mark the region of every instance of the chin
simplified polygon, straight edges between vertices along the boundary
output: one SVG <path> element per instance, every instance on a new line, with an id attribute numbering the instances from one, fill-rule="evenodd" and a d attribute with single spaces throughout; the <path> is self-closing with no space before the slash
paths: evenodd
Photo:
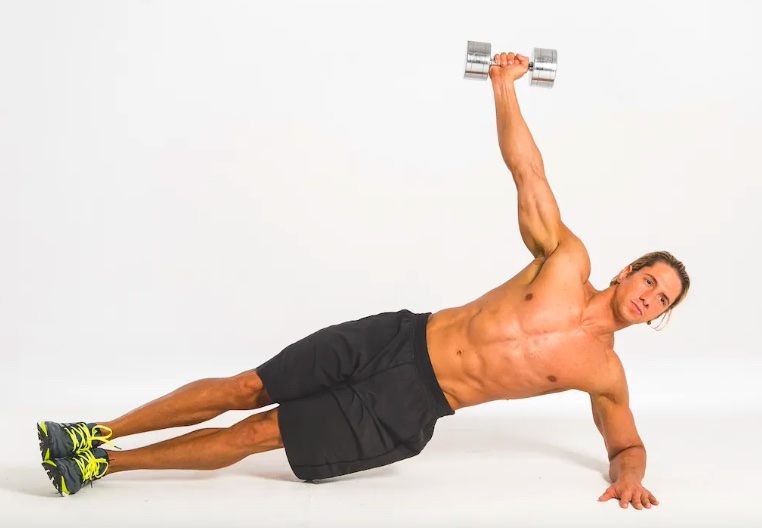
<path id="1" fill-rule="evenodd" d="M 644 315 L 634 310 L 633 305 L 628 301 L 622 308 L 622 312 L 621 314 L 625 320 L 631 324 L 636 324 L 645 323 L 647 319 L 644 319 Z"/>

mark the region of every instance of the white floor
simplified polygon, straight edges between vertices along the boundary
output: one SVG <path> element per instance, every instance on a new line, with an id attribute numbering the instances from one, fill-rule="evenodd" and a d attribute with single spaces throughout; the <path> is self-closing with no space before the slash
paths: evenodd
<path id="1" fill-rule="evenodd" d="M 760 161 L 762 67 L 753 66 L 762 44 L 754 0 L 641 2 L 624 14 L 620 3 L 603 0 L 523 2 L 304 1 L 64 1 L 0 2 L 0 528 L 183 527 L 521 528 L 528 527 L 762 527 L 762 363 L 758 335 L 762 282 L 756 278 L 762 197 Z M 492 41 L 495 52 L 550 46 L 561 54 L 558 82 L 551 92 L 517 83 L 521 107 L 542 154 L 561 213 L 590 250 L 593 283 L 600 288 L 627 263 L 650 250 L 667 249 L 686 262 L 694 286 L 664 333 L 634 327 L 617 337 L 617 351 L 625 361 L 635 418 L 650 456 L 645 483 L 662 504 L 644 512 L 596 501 L 608 486 L 606 453 L 584 394 L 567 393 L 464 410 L 439 422 L 433 439 L 420 456 L 393 465 L 316 484 L 297 482 L 282 451 L 262 454 L 217 472 L 138 472 L 109 476 L 71 497 L 58 497 L 40 465 L 35 421 L 106 421 L 198 377 L 229 375 L 254 367 L 289 344 L 325 326 L 389 310 L 434 311 L 466 303 L 503 282 L 530 262 L 516 222 L 516 192 L 500 156 L 491 84 L 463 80 L 464 47 L 469 39 Z M 118 440 L 127 449 L 186 432 L 175 429 Z M 230 413 L 213 421 L 213 427 L 236 422 L 246 413 Z"/>
<path id="2" fill-rule="evenodd" d="M 596 500 L 607 487 L 607 465 L 602 440 L 592 422 L 584 394 L 566 393 L 533 400 L 495 403 L 462 411 L 439 422 L 433 440 L 420 456 L 390 466 L 310 485 L 294 479 L 282 450 L 254 456 L 230 468 L 213 472 L 139 472 L 109 476 L 73 496 L 59 498 L 40 466 L 34 423 L 38 420 L 106 419 L 154 393 L 140 387 L 96 391 L 92 398 L 77 398 L 76 406 L 63 400 L 14 402 L 6 384 L 3 419 L 6 430 L 0 439 L 0 527 L 53 526 L 57 528 L 90 526 L 96 523 L 107 526 L 346 527 L 551 526 L 762 527 L 762 512 L 758 500 L 762 469 L 759 442 L 762 408 L 700 404 L 691 411 L 675 402 L 670 406 L 646 406 L 637 413 L 637 423 L 648 448 L 649 464 L 645 484 L 662 503 L 651 510 L 621 510 L 616 502 L 600 503 Z M 181 428 L 120 439 L 117 445 L 127 449 L 185 432 Z M 247 414 L 234 411 L 209 423 L 216 426 L 233 423 Z M 63 399 L 73 395 L 60 390 Z"/>

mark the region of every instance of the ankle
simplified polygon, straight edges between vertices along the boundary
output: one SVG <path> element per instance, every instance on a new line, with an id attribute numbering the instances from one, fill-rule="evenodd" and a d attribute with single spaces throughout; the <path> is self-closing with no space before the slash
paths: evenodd
<path id="1" fill-rule="evenodd" d="M 118 427 L 114 428 L 114 422 L 103 422 L 97 421 L 95 422 L 90 422 L 95 424 L 91 430 L 93 432 L 93 436 L 97 438 L 102 436 L 112 440 L 119 436 Z"/>

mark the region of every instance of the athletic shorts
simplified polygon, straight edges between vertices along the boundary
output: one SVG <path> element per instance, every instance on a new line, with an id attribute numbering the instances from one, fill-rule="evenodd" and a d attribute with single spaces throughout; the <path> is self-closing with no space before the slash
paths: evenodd
<path id="1" fill-rule="evenodd" d="M 324 328 L 291 345 L 256 369 L 271 399 L 279 405 L 279 428 L 289 463 L 297 478 L 308 481 L 329 478 L 390 464 L 419 454 L 432 437 L 436 420 L 453 413 L 436 379 L 429 357 L 426 340 L 426 326 L 430 314 L 403 310 L 396 312 L 387 312 Z"/>

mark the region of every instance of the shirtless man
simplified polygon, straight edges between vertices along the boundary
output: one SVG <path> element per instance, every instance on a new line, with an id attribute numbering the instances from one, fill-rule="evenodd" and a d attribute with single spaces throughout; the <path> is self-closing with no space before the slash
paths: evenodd
<path id="1" fill-rule="evenodd" d="M 667 315 L 686 295 L 690 282 L 683 265 L 667 252 L 650 253 L 622 269 L 605 290 L 597 290 L 589 283 L 590 263 L 584 244 L 564 225 L 544 172 L 542 158 L 521 115 L 513 83 L 528 71 L 527 56 L 501 53 L 490 71 L 495 101 L 500 152 L 517 185 L 519 230 L 534 259 L 513 278 L 468 304 L 433 313 L 388 312 L 324 328 L 291 345 L 259 367 L 230 377 L 198 380 L 109 422 L 37 423 L 44 469 L 60 494 L 75 494 L 85 483 L 119 471 L 142 469 L 219 469 L 253 454 L 283 447 L 296 477 L 309 481 L 370 469 L 417 455 L 431 439 L 436 421 L 462 408 L 496 400 L 525 398 L 574 389 L 589 393 L 594 421 L 603 437 L 610 462 L 611 485 L 598 500 L 618 499 L 622 507 L 648 508 L 659 503 L 642 484 L 647 456 L 628 404 L 628 391 L 622 364 L 613 349 L 615 331 Z M 258 409 L 275 403 L 279 406 L 255 414 L 228 428 L 206 428 L 138 449 L 121 451 L 103 449 L 114 439 L 143 432 L 202 423 L 228 410 Z"/>

